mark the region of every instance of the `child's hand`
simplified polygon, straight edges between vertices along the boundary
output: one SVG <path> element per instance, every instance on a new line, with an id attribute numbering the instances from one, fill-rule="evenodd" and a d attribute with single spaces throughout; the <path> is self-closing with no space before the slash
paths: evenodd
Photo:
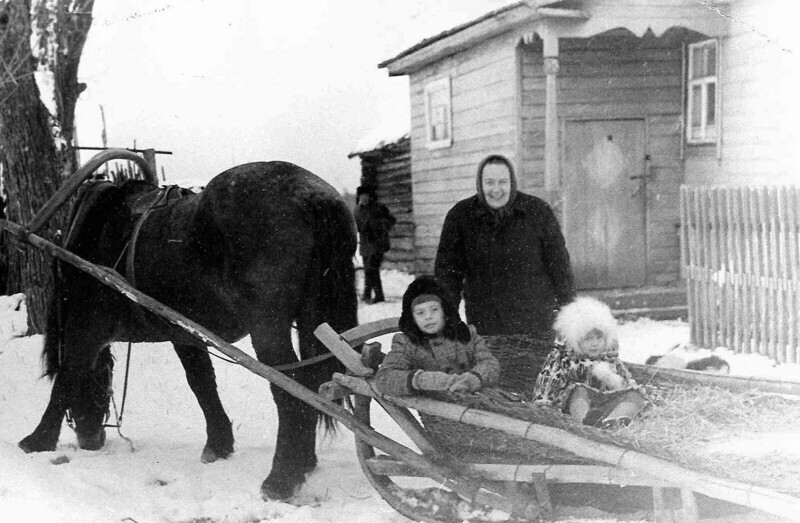
<path id="1" fill-rule="evenodd" d="M 412 377 L 412 386 L 418 390 L 437 391 L 447 391 L 459 377 L 458 375 L 452 375 L 439 371 L 419 371 Z"/>
<path id="2" fill-rule="evenodd" d="M 469 393 L 477 391 L 481 389 L 482 385 L 480 378 L 472 373 L 468 372 L 456 376 L 457 379 L 452 383 L 448 389 L 451 392 L 462 392 Z"/>
<path id="3" fill-rule="evenodd" d="M 605 361 L 598 361 L 593 364 L 591 368 L 591 374 L 609 390 L 619 390 L 625 388 L 625 381 L 623 377 L 617 374 L 611 364 Z"/>

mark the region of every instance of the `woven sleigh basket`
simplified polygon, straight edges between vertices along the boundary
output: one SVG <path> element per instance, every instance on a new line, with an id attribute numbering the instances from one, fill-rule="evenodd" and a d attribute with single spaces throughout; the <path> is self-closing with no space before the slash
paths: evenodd
<path id="1" fill-rule="evenodd" d="M 552 408 L 535 406 L 527 400 L 531 399 L 536 377 L 552 347 L 549 341 L 526 335 L 485 336 L 488 347 L 499 361 L 501 370 L 499 388 L 519 395 L 522 401 L 509 399 L 490 391 L 474 395 L 452 394 L 436 394 L 437 399 L 554 427 L 561 428 L 605 442 L 610 440 L 604 432 L 575 422 Z M 593 462 L 558 448 L 545 445 L 496 430 L 470 425 L 420 412 L 420 417 L 424 425 L 439 445 L 456 455 L 465 455 L 487 462 L 588 464 Z"/>

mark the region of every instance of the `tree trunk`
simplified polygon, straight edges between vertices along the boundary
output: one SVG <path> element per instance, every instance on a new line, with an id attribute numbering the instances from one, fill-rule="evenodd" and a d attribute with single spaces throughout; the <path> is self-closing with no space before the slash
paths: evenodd
<path id="1" fill-rule="evenodd" d="M 39 209 L 56 190 L 64 177 L 76 170 L 77 159 L 72 144 L 75 106 L 79 95 L 86 86 L 77 82 L 77 72 L 83 47 L 91 24 L 92 0 L 39 2 L 32 13 L 29 0 L 7 0 L 0 3 L 0 164 L 8 220 L 27 225 Z M 11 239 L 5 243 L 8 247 L 8 292 L 26 292 L 29 326 L 32 332 L 44 332 L 46 305 L 52 290 L 51 260 L 38 250 L 26 247 Z M 34 74 L 38 71 L 39 75 L 51 74 L 54 92 L 45 94 L 52 97 L 50 110 L 45 104 Z M 65 226 L 67 209 L 62 209 L 40 234 L 51 238 Z"/>

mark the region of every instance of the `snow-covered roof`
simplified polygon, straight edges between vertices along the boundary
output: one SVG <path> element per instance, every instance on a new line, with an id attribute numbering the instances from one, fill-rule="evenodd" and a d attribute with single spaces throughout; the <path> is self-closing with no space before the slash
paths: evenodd
<path id="1" fill-rule="evenodd" d="M 358 142 L 354 151 L 348 154 L 348 158 L 352 158 L 368 152 L 377 150 L 400 141 L 410 136 L 410 118 L 408 115 L 408 108 L 403 108 L 406 110 L 399 110 L 393 114 L 384 119 L 375 127 L 362 137 Z"/>

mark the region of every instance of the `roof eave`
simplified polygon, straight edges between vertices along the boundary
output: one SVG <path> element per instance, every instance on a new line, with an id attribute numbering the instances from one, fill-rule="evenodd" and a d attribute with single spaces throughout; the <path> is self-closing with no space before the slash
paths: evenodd
<path id="1" fill-rule="evenodd" d="M 394 57 L 379 64 L 378 68 L 386 68 L 390 76 L 400 76 L 408 74 L 430 63 L 474 45 L 479 42 L 508 31 L 516 27 L 531 22 L 543 16 L 538 10 L 520 2 L 509 9 L 500 11 L 474 24 L 466 24 L 463 28 L 444 33 L 442 37 L 433 37 L 428 43 L 424 42 Z"/>

